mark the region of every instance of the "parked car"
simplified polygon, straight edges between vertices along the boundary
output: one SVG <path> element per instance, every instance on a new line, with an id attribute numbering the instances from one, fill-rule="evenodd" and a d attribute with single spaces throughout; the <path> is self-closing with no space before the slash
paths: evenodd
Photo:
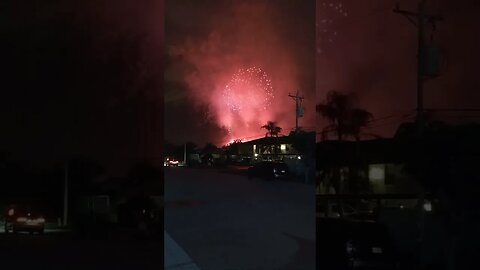
<path id="1" fill-rule="evenodd" d="M 164 162 L 164 167 L 177 167 L 179 165 L 179 161 L 173 158 L 169 158 L 171 157 L 167 158 L 166 159 Z"/>
<path id="2" fill-rule="evenodd" d="M 23 232 L 21 231 L 32 233 L 36 232 L 40 234 L 44 234 L 45 223 L 45 219 L 41 213 L 37 212 L 27 208 L 25 209 L 20 207 L 14 206 L 15 207 L 10 207 L 7 211 L 4 225 L 5 233 L 13 232 L 14 233 Z"/>
<path id="3" fill-rule="evenodd" d="M 179 165 L 179 161 L 177 160 L 170 160 L 169 162 L 169 166 L 173 167 L 177 167 Z"/>
<path id="4" fill-rule="evenodd" d="M 317 269 L 396 269 L 396 258 L 393 243 L 385 226 L 375 222 L 356 221 L 334 218 L 317 218 Z"/>
<path id="5" fill-rule="evenodd" d="M 257 178 L 261 178 L 267 180 L 272 180 L 284 178 L 289 178 L 289 171 L 287 165 L 283 162 L 266 161 L 262 161 L 248 168 L 248 178 L 250 179 Z"/>
<path id="6" fill-rule="evenodd" d="M 340 206 L 335 202 L 321 201 L 317 201 L 317 217 L 345 218 L 348 219 L 357 220 L 372 221 L 376 220 L 376 212 L 372 209 L 356 209 L 348 204 L 346 203 L 341 204 L 342 215 L 340 212 Z"/>

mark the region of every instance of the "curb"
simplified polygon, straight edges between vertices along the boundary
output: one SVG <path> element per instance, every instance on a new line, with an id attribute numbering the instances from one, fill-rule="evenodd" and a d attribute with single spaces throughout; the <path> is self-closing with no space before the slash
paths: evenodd
<path id="1" fill-rule="evenodd" d="M 169 270 L 201 270 L 193 261 L 189 255 L 170 237 L 166 231 L 164 231 L 164 269 Z"/>

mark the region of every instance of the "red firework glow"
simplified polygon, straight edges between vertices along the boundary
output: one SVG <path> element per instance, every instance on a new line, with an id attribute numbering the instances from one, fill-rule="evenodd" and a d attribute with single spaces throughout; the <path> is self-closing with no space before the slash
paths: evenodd
<path id="1" fill-rule="evenodd" d="M 260 128 L 269 121 L 274 121 L 282 128 L 283 134 L 288 134 L 295 125 L 295 104 L 287 94 L 298 91 L 306 97 L 305 116 L 298 123 L 303 127 L 312 127 L 315 118 L 314 101 L 315 82 L 314 78 L 315 64 L 313 54 L 315 50 L 314 33 L 314 1 L 213 1 L 210 6 L 198 0 L 172 1 L 170 10 L 174 10 L 168 18 L 173 28 L 169 30 L 168 53 L 170 61 L 164 77 L 169 86 L 166 90 L 168 112 L 177 117 L 166 117 L 170 123 L 167 130 L 169 140 L 181 143 L 190 140 L 200 145 L 212 143 L 218 146 L 237 140 L 247 141 L 265 136 L 267 130 Z M 190 3 L 188 9 L 185 4 L 178 5 L 177 2 Z M 184 119 L 183 124 L 173 119 Z M 308 31 L 312 35 L 304 35 L 303 31 Z M 214 2 L 226 4 L 219 5 Z M 178 31 L 178 27 L 184 30 Z"/>
<path id="2" fill-rule="evenodd" d="M 271 105 L 275 97 L 272 84 L 266 72 L 257 66 L 244 69 L 240 69 L 233 75 L 231 79 L 224 88 L 222 94 L 223 100 L 223 112 L 220 116 L 220 122 L 229 132 L 230 139 L 234 139 L 239 138 L 248 134 L 257 134 L 261 133 L 260 128 L 263 123 L 269 120 L 270 115 Z"/>

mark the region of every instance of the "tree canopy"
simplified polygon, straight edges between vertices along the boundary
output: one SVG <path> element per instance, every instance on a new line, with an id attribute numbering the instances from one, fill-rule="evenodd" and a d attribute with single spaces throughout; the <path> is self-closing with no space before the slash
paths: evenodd
<path id="1" fill-rule="evenodd" d="M 282 128 L 278 126 L 277 127 L 277 123 L 273 121 L 268 121 L 265 125 L 261 126 L 262 129 L 266 129 L 267 130 L 266 137 L 270 136 L 271 137 L 278 137 L 278 136 L 282 130 Z"/>
<path id="2" fill-rule="evenodd" d="M 352 94 L 347 94 L 336 91 L 329 91 L 324 101 L 316 106 L 316 111 L 330 122 L 330 125 L 325 128 L 323 132 L 333 131 L 337 134 L 338 140 L 342 140 L 347 136 L 353 137 L 357 140 L 359 140 L 361 133 L 361 129 L 367 125 L 373 116 L 371 113 L 364 109 L 355 106 L 355 96 Z"/>

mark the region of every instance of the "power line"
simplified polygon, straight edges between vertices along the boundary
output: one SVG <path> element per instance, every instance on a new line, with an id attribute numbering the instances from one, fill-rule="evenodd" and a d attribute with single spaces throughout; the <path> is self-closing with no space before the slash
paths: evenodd
<path id="1" fill-rule="evenodd" d="M 413 109 L 412 111 L 401 114 L 393 114 L 388 116 L 377 118 L 375 118 L 367 122 L 368 123 L 376 122 L 378 121 L 387 120 L 393 118 L 399 117 L 404 118 L 411 116 L 414 111 Z"/>
<path id="2" fill-rule="evenodd" d="M 396 124 L 398 124 L 396 125 L 401 124 L 397 121 L 393 122 L 384 123 L 376 125 L 362 127 L 361 129 L 370 129 L 368 130 L 380 127 L 388 126 Z M 410 116 L 409 118 L 400 119 L 398 120 L 403 120 L 414 119 L 414 116 Z"/>
<path id="3" fill-rule="evenodd" d="M 395 118 L 399 118 L 399 120 L 403 120 L 407 119 L 411 117 L 414 110 L 412 110 L 405 113 L 399 114 L 394 114 L 381 117 L 372 119 L 372 120 L 367 121 L 367 127 L 368 125 L 368 124 L 376 122 L 390 119 Z M 319 132 L 336 132 L 336 128 L 328 128 L 330 129 L 325 129 L 322 131 Z"/>
<path id="4" fill-rule="evenodd" d="M 367 125 L 361 128 L 362 129 L 370 129 L 378 127 L 386 126 L 394 124 L 399 124 L 399 121 L 402 122 L 406 120 L 410 120 L 414 116 L 412 112 L 408 113 L 406 113 L 399 115 L 393 115 L 381 118 L 383 120 L 391 119 L 395 117 L 397 118 L 396 121 L 386 122 L 388 123 L 383 123 L 375 125 Z M 370 121 L 370 123 L 376 122 L 374 121 Z"/>

